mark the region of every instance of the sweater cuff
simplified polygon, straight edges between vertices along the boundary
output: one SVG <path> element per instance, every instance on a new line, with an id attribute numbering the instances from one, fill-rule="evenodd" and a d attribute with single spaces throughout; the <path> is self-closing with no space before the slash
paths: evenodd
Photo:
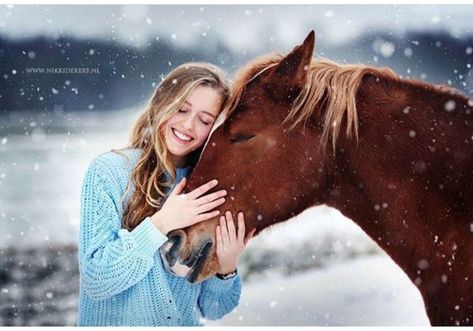
<path id="1" fill-rule="evenodd" d="M 218 278 L 219 277 L 215 276 L 209 279 L 207 285 L 206 289 L 213 293 L 223 293 L 230 290 L 233 286 L 236 280 L 240 278 L 238 272 L 235 276 L 228 279 L 223 280 Z"/>
<path id="2" fill-rule="evenodd" d="M 136 248 L 138 252 L 145 256 L 153 256 L 156 251 L 168 240 L 168 237 L 159 231 L 159 230 L 151 221 L 150 217 L 146 217 L 144 221 L 143 221 L 134 229 L 130 233 L 134 240 L 136 244 Z"/>

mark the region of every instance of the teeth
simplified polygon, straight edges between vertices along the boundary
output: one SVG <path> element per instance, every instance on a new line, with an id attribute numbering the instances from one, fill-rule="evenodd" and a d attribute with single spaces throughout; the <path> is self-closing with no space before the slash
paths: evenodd
<path id="1" fill-rule="evenodd" d="M 173 131 L 176 136 L 182 140 L 186 141 L 190 141 L 192 138 L 182 133 L 175 129 L 173 129 Z"/>

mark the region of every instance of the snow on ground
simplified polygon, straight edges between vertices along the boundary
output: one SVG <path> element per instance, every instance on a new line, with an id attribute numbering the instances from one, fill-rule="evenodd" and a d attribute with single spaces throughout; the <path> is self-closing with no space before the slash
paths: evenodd
<path id="1" fill-rule="evenodd" d="M 423 300 L 419 292 L 406 275 L 374 241 L 358 226 L 335 209 L 324 206 L 310 208 L 295 218 L 271 228 L 252 240 L 243 255 L 238 269 L 244 278 L 242 293 L 239 306 L 222 320 L 216 321 L 207 321 L 205 325 L 244 326 L 326 326 L 426 326 L 430 325 L 426 315 Z"/>
<path id="2" fill-rule="evenodd" d="M 278 274 L 268 275 L 268 278 L 254 281 L 244 282 L 239 306 L 231 313 L 219 321 L 208 321 L 204 324 L 211 326 L 309 326 L 426 326 L 430 325 L 426 315 L 422 298 L 418 290 L 398 266 L 386 255 L 377 255 L 373 256 L 363 256 L 356 259 L 339 262 L 322 269 L 312 270 L 285 277 Z"/>

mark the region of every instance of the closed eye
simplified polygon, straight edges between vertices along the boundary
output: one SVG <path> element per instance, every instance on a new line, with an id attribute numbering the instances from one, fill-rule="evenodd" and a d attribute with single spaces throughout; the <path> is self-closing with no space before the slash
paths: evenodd
<path id="1" fill-rule="evenodd" d="M 237 134 L 230 138 L 230 142 L 233 144 L 238 143 L 242 143 L 250 140 L 255 137 L 255 135 L 249 134 Z"/>

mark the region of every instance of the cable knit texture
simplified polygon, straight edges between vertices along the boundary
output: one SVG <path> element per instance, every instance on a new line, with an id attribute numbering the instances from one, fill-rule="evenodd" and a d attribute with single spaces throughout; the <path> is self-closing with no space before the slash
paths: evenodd
<path id="1" fill-rule="evenodd" d="M 234 309 L 239 301 L 241 290 L 241 279 L 239 275 L 225 281 L 215 277 L 198 284 L 191 284 L 183 278 L 172 275 L 164 268 L 158 249 L 168 239 L 154 225 L 148 216 L 131 232 L 121 228 L 125 200 L 122 201 L 133 168 L 142 152 L 138 149 L 128 149 L 124 151 L 128 157 L 114 152 L 106 152 L 93 159 L 86 172 L 81 193 L 81 220 L 79 245 L 80 293 L 78 313 L 78 325 L 83 326 L 185 326 L 202 325 L 205 319 L 219 319 Z M 178 181 L 189 173 L 189 168 L 178 168 L 176 176 Z M 126 195 L 129 199 L 134 188 Z"/>

